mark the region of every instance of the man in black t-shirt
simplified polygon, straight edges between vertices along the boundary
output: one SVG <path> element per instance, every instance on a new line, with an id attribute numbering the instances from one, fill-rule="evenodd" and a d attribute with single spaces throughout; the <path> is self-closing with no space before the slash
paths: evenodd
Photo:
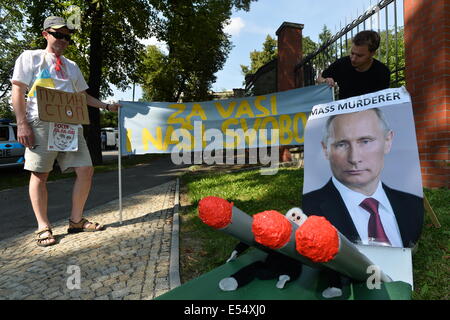
<path id="1" fill-rule="evenodd" d="M 377 32 L 366 30 L 358 33 L 352 40 L 353 43 L 350 55 L 339 59 L 333 63 L 325 70 L 322 73 L 318 80 L 319 83 L 326 83 L 333 87 L 339 85 L 339 99 L 343 99 L 355 96 L 369 93 L 389 88 L 390 84 L 390 72 L 387 66 L 374 58 L 375 53 L 379 46 L 380 42 L 380 37 Z"/>

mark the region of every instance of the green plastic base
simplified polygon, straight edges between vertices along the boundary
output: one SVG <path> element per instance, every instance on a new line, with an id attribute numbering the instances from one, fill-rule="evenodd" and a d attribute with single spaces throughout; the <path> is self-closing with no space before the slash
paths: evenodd
<path id="1" fill-rule="evenodd" d="M 245 266 L 255 261 L 264 259 L 267 254 L 257 249 L 253 249 L 248 253 L 243 255 L 234 261 L 227 263 L 156 298 L 156 300 L 411 300 L 411 285 L 407 283 L 399 281 L 388 283 L 382 283 L 380 289 L 376 289 L 368 290 L 366 283 L 353 283 L 343 287 L 343 294 L 340 298 L 326 299 L 321 296 L 322 292 L 327 286 L 326 282 L 320 270 L 310 268 L 304 265 L 302 275 L 297 280 L 286 283 L 285 287 L 281 289 L 276 288 L 277 279 L 269 280 L 262 280 L 256 279 L 247 285 L 234 291 L 225 292 L 220 290 L 218 284 L 221 279 L 228 277 Z"/>

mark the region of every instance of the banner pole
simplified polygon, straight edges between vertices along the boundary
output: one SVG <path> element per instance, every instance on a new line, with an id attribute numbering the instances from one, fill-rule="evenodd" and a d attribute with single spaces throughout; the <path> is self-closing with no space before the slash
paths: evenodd
<path id="1" fill-rule="evenodd" d="M 121 111 L 121 107 L 119 107 L 118 110 L 118 174 L 119 194 L 119 209 L 120 225 L 122 225 L 122 180 L 121 159 L 121 146 L 122 136 Z"/>

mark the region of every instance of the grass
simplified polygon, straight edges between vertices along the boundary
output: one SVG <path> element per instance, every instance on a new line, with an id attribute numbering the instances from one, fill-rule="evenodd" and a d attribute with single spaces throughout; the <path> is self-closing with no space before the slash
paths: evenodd
<path id="1" fill-rule="evenodd" d="M 413 299 L 429 300 L 431 299 L 435 300 L 440 299 L 449 300 L 450 298 L 450 232 L 450 190 L 441 188 L 432 190 L 425 189 L 425 193 L 431 205 L 441 224 L 441 228 L 435 228 L 432 223 L 428 215 L 425 215 L 425 221 L 417 253 L 413 256 L 413 273 L 415 285 L 415 290 L 413 293 Z"/>
<path id="2" fill-rule="evenodd" d="M 302 170 L 284 169 L 272 176 L 260 174 L 259 169 L 240 173 L 225 174 L 186 174 L 182 176 L 182 184 L 188 187 L 187 194 L 191 205 L 181 215 L 181 277 L 184 282 L 196 277 L 222 264 L 226 259 L 238 241 L 203 224 L 197 216 L 197 207 L 199 200 L 206 196 L 214 196 L 221 197 L 233 202 L 238 208 L 248 213 L 255 213 L 271 209 L 279 210 L 283 212 L 299 204 L 301 193 L 301 185 L 303 177 Z"/>
<path id="3" fill-rule="evenodd" d="M 197 215 L 197 207 L 199 200 L 206 196 L 216 196 L 224 198 L 232 202 L 243 211 L 252 214 L 266 210 L 273 209 L 284 213 L 289 209 L 295 206 L 301 206 L 301 197 L 303 178 L 303 169 L 281 168 L 275 176 L 262 176 L 258 170 L 234 173 L 188 173 L 182 176 L 182 191 L 186 192 L 187 199 L 181 200 L 189 205 L 184 207 L 180 215 L 181 221 L 180 245 L 181 269 L 181 277 L 182 283 L 188 281 L 224 263 L 232 251 L 238 240 L 211 228 L 202 223 Z M 442 225 L 439 229 L 432 225 L 428 216 L 426 216 L 422 235 L 417 253 L 413 256 L 413 263 L 415 287 L 413 294 L 413 299 L 449 299 L 449 239 L 450 190 L 446 189 L 429 190 L 425 188 L 425 193 Z"/>
<path id="4" fill-rule="evenodd" d="M 29 172 L 20 167 L 14 167 L 10 168 L 0 168 L 0 190 L 8 189 L 28 185 L 30 174 Z M 148 163 L 154 159 L 162 155 L 157 154 L 148 154 L 144 155 L 136 155 L 124 157 L 122 159 L 122 168 L 126 168 Z M 101 165 L 95 166 L 95 173 L 98 173 L 118 170 L 118 161 L 117 158 L 111 161 L 105 162 Z M 75 177 L 75 173 L 61 173 L 59 169 L 54 169 L 50 174 L 48 180 L 51 181 L 68 178 Z"/>

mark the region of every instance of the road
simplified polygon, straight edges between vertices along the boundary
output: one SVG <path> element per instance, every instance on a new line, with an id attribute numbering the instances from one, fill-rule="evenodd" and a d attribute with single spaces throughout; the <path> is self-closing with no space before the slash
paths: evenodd
<path id="1" fill-rule="evenodd" d="M 17 234 L 37 227 L 28 194 L 28 186 L 5 190 L 0 191 L 0 240 L 13 236 Z M 153 160 L 150 164 L 142 165 L 131 168 L 122 169 L 122 196 L 124 197 L 169 181 L 175 179 L 183 170 L 186 166 L 174 165 L 168 155 Z M 48 182 L 49 200 L 48 214 L 51 221 L 57 221 L 61 219 L 68 219 L 71 208 L 71 195 L 74 179 L 72 178 Z M 119 190 L 118 185 L 118 171 L 114 171 L 94 174 L 93 183 L 90 195 L 87 201 L 85 208 L 87 210 L 106 203 L 113 200 L 118 199 Z M 104 162 L 117 157 L 117 151 L 105 151 Z"/>

